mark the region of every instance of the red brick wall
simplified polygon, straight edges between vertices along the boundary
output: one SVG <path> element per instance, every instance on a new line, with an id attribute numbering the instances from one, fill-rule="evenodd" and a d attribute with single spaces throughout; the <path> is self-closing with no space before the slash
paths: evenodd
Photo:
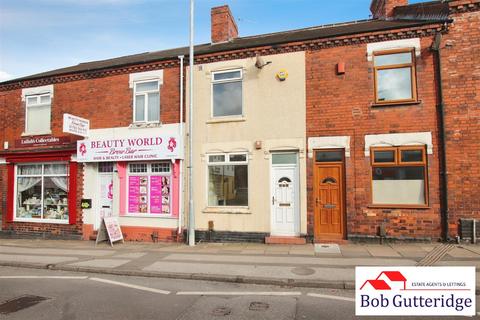
<path id="1" fill-rule="evenodd" d="M 421 56 L 417 58 L 416 64 L 419 104 L 407 106 L 371 107 L 374 100 L 373 64 L 366 59 L 366 44 L 306 52 L 307 137 L 332 136 L 351 136 L 351 157 L 346 159 L 346 193 L 347 235 L 375 236 L 380 222 L 386 222 L 388 236 L 399 238 L 430 238 L 435 240 L 440 237 L 439 172 L 437 137 L 436 104 L 433 56 L 429 49 L 433 38 L 421 38 Z M 428 155 L 429 209 L 387 209 L 369 208 L 371 193 L 371 173 L 370 158 L 364 155 L 365 134 L 374 134 L 420 132 L 431 131 L 433 139 L 433 155 Z M 308 232 L 313 235 L 313 162 L 310 158 L 307 165 L 308 211 Z M 340 61 L 346 62 L 346 74 L 336 75 L 335 66 Z"/>
<path id="2" fill-rule="evenodd" d="M 441 51 L 443 84 L 445 111 L 445 126 L 447 131 L 446 140 L 448 181 L 450 236 L 458 235 L 457 225 L 460 218 L 473 218 L 480 219 L 480 194 L 479 190 L 480 182 L 480 0 L 468 0 L 466 1 L 457 1 L 450 4 L 453 10 L 459 5 L 466 5 L 460 8 L 460 12 L 450 15 L 455 20 L 449 27 L 449 31 L 443 38 Z M 465 12 L 469 4 L 477 4 L 476 11 Z"/>

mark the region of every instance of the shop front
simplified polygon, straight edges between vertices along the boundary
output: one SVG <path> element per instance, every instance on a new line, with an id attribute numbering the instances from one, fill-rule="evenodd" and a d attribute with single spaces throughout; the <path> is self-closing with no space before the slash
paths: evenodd
<path id="1" fill-rule="evenodd" d="M 89 139 L 77 141 L 77 160 L 84 163 L 84 186 L 83 201 L 86 205 L 82 208 L 84 221 L 83 232 L 84 239 L 89 239 L 98 229 L 103 218 L 109 216 L 117 216 L 126 240 L 135 241 L 175 241 L 180 239 L 183 229 L 180 215 L 182 190 L 181 177 L 183 153 L 183 145 L 177 125 L 164 125 L 160 128 L 138 129 L 121 128 L 92 130 Z"/>
<path id="2" fill-rule="evenodd" d="M 71 158 L 76 149 L 72 148 L 51 149 L 43 148 L 42 149 L 14 150 L 2 153 L 6 167 L 6 179 L 4 183 L 7 205 L 6 214 L 3 220 L 3 234 L 17 237 L 21 236 L 57 239 L 79 239 L 81 235 L 81 222 L 77 217 L 77 180 L 78 170 L 77 163 Z M 27 140 L 23 138 L 20 142 Z"/>

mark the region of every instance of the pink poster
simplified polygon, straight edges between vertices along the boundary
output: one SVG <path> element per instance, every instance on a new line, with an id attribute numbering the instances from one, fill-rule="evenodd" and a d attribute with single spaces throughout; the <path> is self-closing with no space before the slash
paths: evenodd
<path id="1" fill-rule="evenodd" d="M 144 176 L 129 176 L 129 213 L 148 213 L 148 177 Z"/>
<path id="2" fill-rule="evenodd" d="M 139 209 L 140 201 L 140 177 L 138 176 L 131 176 L 129 177 L 128 190 L 128 196 L 129 194 L 128 203 L 128 212 L 131 213 L 138 213 L 140 208 Z"/>
<path id="3" fill-rule="evenodd" d="M 153 215 L 153 213 L 157 214 L 162 213 L 162 177 L 160 176 L 151 176 L 150 181 L 150 211 Z"/>

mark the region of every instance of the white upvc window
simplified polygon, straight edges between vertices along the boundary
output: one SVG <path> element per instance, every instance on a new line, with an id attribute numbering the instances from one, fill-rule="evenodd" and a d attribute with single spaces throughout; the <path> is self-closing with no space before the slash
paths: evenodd
<path id="1" fill-rule="evenodd" d="M 30 134 L 40 134 L 49 133 L 51 129 L 51 93 L 45 94 L 29 95 L 25 97 L 26 101 L 25 133 Z"/>
<path id="2" fill-rule="evenodd" d="M 212 73 L 212 118 L 220 117 L 243 116 L 243 73 L 242 69 L 237 69 L 235 70 L 217 71 Z"/>
<path id="3" fill-rule="evenodd" d="M 208 154 L 208 207 L 248 207 L 248 157 L 247 153 L 227 153 L 225 154 Z"/>
<path id="4" fill-rule="evenodd" d="M 160 122 L 160 103 L 159 80 L 148 80 L 146 81 L 139 81 L 134 83 L 134 113 L 133 111 L 134 122 Z"/>

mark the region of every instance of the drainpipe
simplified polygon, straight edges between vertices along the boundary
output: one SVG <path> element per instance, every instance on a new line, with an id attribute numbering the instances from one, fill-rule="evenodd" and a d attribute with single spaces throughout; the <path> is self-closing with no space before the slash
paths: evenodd
<path id="1" fill-rule="evenodd" d="M 194 83 L 193 79 L 194 57 L 194 0 L 190 0 L 190 37 L 189 60 L 189 129 L 188 133 L 189 137 L 189 159 L 188 163 L 189 167 L 189 210 L 188 233 L 188 240 L 189 246 L 195 246 L 195 228 L 194 213 L 193 190 L 193 152 L 193 87 Z"/>
<path id="2" fill-rule="evenodd" d="M 177 234 L 180 234 L 182 231 L 182 218 L 184 214 L 184 206 L 183 201 L 184 189 L 185 185 L 183 179 L 183 170 L 184 160 L 180 160 L 179 173 L 179 182 L 180 187 L 179 194 L 179 206 L 178 227 Z M 179 134 L 183 142 L 184 137 L 183 114 L 183 97 L 184 65 L 184 55 L 178 56 L 180 63 L 180 104 L 179 108 L 180 116 Z M 183 147 L 185 151 L 185 145 L 186 144 L 182 143 L 182 147 Z"/>
<path id="3" fill-rule="evenodd" d="M 446 242 L 450 240 L 449 233 L 449 218 L 448 195 L 448 175 L 447 168 L 446 145 L 445 113 L 444 106 L 444 100 L 442 86 L 441 59 L 441 44 L 442 36 L 441 31 L 435 34 L 434 41 L 431 48 L 435 55 L 436 84 L 438 89 L 438 102 L 437 107 L 439 126 L 439 142 L 441 146 L 440 151 L 440 165 L 441 197 L 441 213 L 442 235 L 442 239 Z"/>

